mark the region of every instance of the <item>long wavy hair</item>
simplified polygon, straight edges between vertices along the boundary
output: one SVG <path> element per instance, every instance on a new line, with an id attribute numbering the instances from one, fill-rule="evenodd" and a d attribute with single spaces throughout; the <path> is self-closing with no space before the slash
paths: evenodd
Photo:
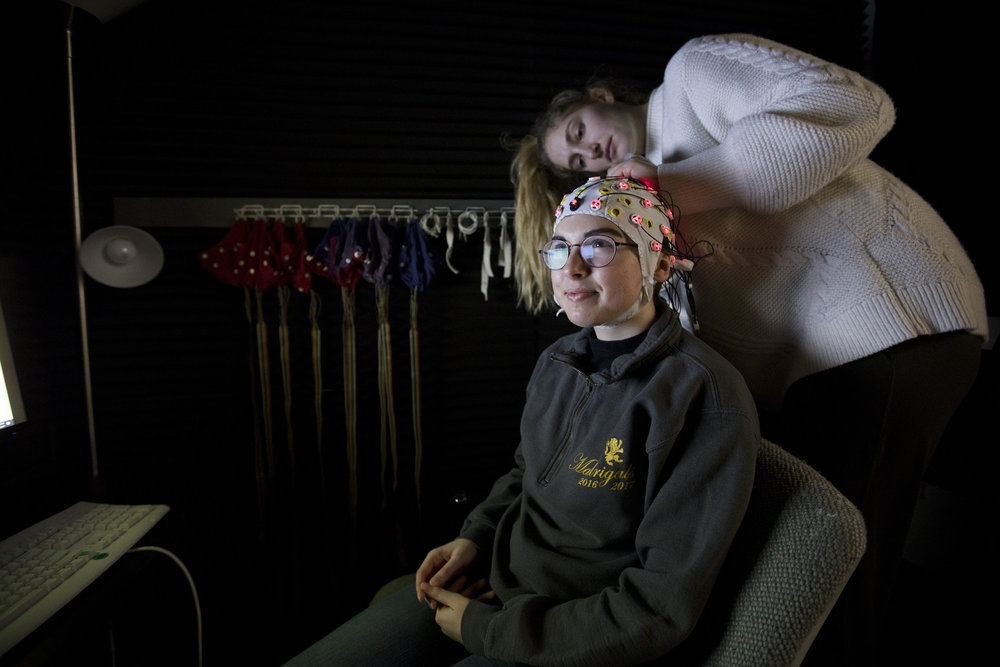
<path id="1" fill-rule="evenodd" d="M 515 206 L 514 232 L 516 241 L 514 274 L 518 297 L 518 305 L 534 314 L 557 309 L 552 295 L 550 271 L 543 263 L 538 251 L 550 238 L 554 212 L 563 195 L 594 173 L 574 172 L 554 164 L 544 150 L 542 140 L 549 129 L 553 128 L 568 114 L 592 101 L 591 93 L 594 89 L 603 88 L 611 91 L 616 101 L 628 104 L 642 104 L 648 100 L 649 91 L 641 91 L 631 82 L 618 81 L 604 74 L 594 76 L 581 88 L 563 90 L 554 96 L 547 107 L 535 121 L 529 134 L 518 140 L 504 139 L 505 145 L 514 153 L 510 169 L 510 177 L 514 186 Z"/>

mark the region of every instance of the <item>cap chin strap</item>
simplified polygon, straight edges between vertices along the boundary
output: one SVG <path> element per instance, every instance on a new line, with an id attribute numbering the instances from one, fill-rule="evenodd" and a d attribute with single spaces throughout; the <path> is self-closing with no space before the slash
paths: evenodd
<path id="1" fill-rule="evenodd" d="M 640 308 L 640 298 L 627 311 L 614 320 L 606 323 L 595 326 L 595 329 L 610 329 L 620 325 L 624 324 L 630 320 L 636 315 Z"/>

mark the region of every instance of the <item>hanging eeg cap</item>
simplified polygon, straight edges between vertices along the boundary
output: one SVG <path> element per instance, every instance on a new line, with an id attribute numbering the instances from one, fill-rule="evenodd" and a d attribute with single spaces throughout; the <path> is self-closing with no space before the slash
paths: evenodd
<path id="1" fill-rule="evenodd" d="M 657 190 L 637 180 L 618 177 L 611 178 L 595 176 L 564 196 L 555 213 L 554 230 L 565 217 L 578 214 L 599 216 L 608 219 L 623 231 L 630 240 L 637 244 L 642 274 L 647 279 L 642 288 L 640 304 L 651 300 L 654 285 L 653 276 L 661 254 L 665 249 L 669 255 L 674 258 L 673 208 Z"/>

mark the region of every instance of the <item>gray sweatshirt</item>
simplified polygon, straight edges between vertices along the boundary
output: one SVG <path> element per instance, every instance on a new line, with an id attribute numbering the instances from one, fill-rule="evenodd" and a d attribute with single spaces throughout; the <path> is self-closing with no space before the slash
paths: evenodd
<path id="1" fill-rule="evenodd" d="M 639 663 L 667 653 L 690 633 L 709 595 L 722 562 L 744 514 L 753 482 L 759 434 L 755 405 L 740 374 L 717 353 L 683 329 L 675 312 L 661 307 L 660 316 L 634 351 L 617 357 L 607 370 L 587 374 L 592 328 L 560 339 L 541 355 L 529 383 L 514 468 L 495 484 L 489 496 L 470 513 L 460 533 L 492 556 L 490 581 L 499 604 L 471 601 L 462 618 L 462 641 L 471 652 L 512 663 L 607 666 Z"/>

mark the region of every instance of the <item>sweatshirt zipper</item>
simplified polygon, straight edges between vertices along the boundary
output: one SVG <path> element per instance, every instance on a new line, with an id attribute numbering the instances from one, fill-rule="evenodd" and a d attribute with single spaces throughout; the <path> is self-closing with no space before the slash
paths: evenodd
<path id="1" fill-rule="evenodd" d="M 592 380 L 578 369 L 572 367 L 579 373 L 585 376 L 586 389 L 581 398 L 572 412 L 570 421 L 571 427 L 553 456 L 550 460 L 550 464 L 545 468 L 538 479 L 538 483 L 544 487 L 550 482 L 557 468 L 565 457 L 569 444 L 573 440 L 578 416 L 588 402 L 595 385 Z M 555 358 L 554 361 L 572 366 L 566 362 Z"/>

